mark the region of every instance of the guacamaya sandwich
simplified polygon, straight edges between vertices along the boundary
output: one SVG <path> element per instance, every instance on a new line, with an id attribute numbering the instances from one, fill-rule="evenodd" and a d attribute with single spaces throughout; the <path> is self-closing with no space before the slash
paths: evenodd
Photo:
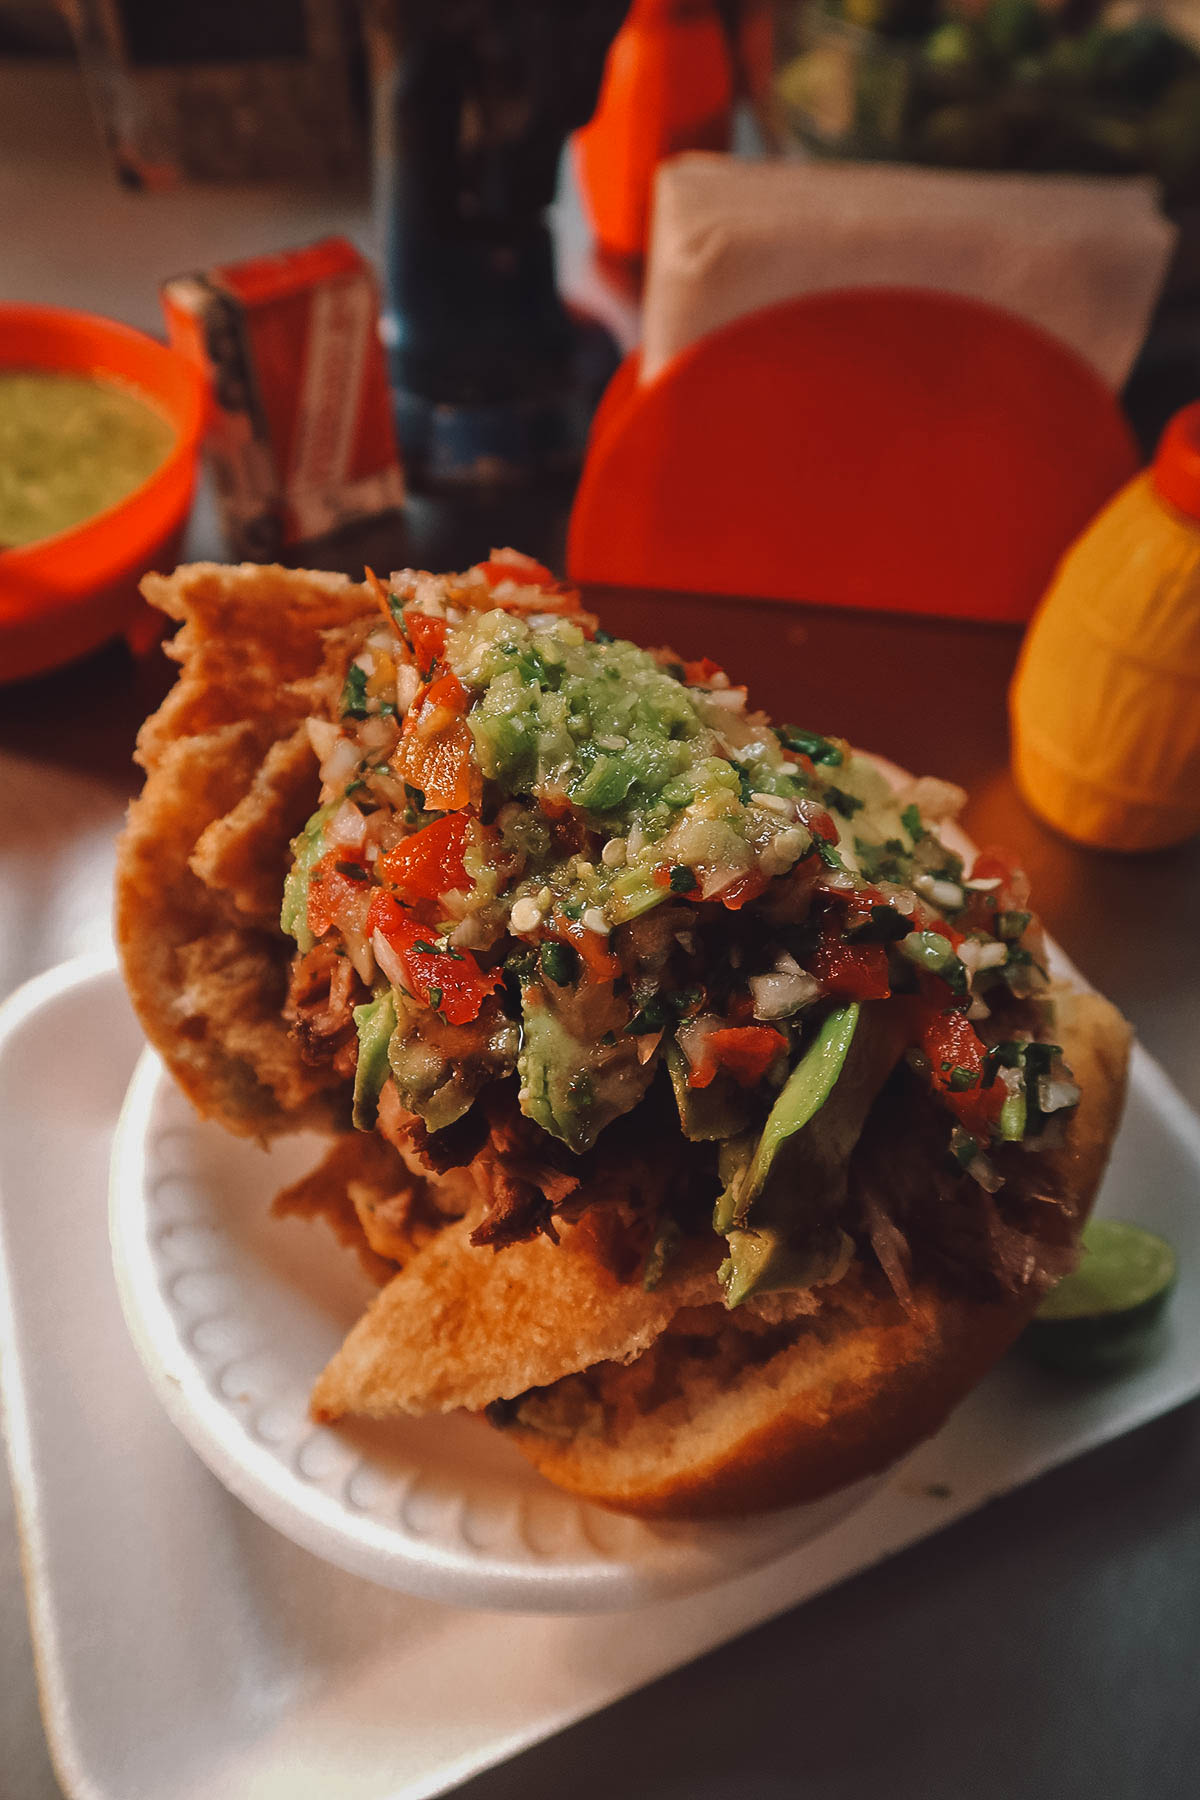
<path id="1" fill-rule="evenodd" d="M 322 1168 L 278 1199 L 281 1210 L 323 1212 L 382 1282 L 381 1291 L 315 1384 L 313 1412 L 322 1421 L 467 1409 L 485 1415 L 555 1483 L 608 1506 L 654 1516 L 730 1515 L 813 1498 L 882 1468 L 931 1431 L 1014 1338 L 1048 1285 L 1069 1267 L 1120 1111 L 1129 1031 L 1104 999 L 1051 983 L 1024 876 L 994 853 L 963 862 L 943 833 L 963 796 L 939 780 L 900 781 L 840 739 L 765 718 L 719 667 L 613 639 L 541 565 L 508 550 L 458 576 L 402 571 L 385 584 L 274 568 L 197 566 L 146 582 L 147 597 L 184 625 L 172 644 L 181 678 L 139 739 L 148 778 L 120 848 L 117 927 L 129 986 L 148 1034 L 200 1111 L 257 1138 L 314 1125 L 336 1135 Z"/>

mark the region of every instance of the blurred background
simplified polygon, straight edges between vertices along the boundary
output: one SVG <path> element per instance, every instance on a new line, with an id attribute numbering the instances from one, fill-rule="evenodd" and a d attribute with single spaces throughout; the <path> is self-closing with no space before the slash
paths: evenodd
<path id="1" fill-rule="evenodd" d="M 133 742 L 173 675 L 137 580 L 180 559 L 272 558 L 329 569 L 464 568 L 510 543 L 581 582 L 609 629 L 719 660 L 767 709 L 856 743 L 969 788 L 968 830 L 1019 855 L 1047 925 L 1088 976 L 1115 999 L 1192 1103 L 1200 1101 L 1194 926 L 1200 858 L 1200 415 L 1200 208 L 1200 0 L 198 0 L 0 0 L 0 997 L 55 961 L 108 944 L 113 840 L 139 778 Z M 627 1788 L 630 1727 L 658 1794 L 795 1793 L 797 1740 L 822 1796 L 1104 1795 L 1194 1794 L 1200 1562 L 1200 1416 L 1196 1405 L 892 1565 L 471 1787 L 484 1800 L 571 1784 L 582 1800 Z M 8 1800 L 50 1800 L 7 1486 L 0 1482 L 0 1788 Z M 145 451 L 147 421 L 166 437 L 114 487 L 113 425 L 88 430 L 89 392 Z M 864 1641 L 888 1691 L 882 1731 L 861 1728 Z M 84 411 L 49 430 L 44 381 L 76 383 Z"/>

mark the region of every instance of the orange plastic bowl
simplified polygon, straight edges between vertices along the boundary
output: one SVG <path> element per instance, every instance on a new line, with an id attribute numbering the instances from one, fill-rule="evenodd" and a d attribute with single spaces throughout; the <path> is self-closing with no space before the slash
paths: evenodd
<path id="1" fill-rule="evenodd" d="M 0 366 L 111 377 L 142 396 L 175 426 L 176 442 L 151 476 L 121 501 L 79 525 L 26 546 L 0 551 L 0 681 L 16 680 L 52 669 L 133 628 L 140 615 L 137 581 L 152 567 L 170 567 L 176 560 L 193 493 L 198 453 L 207 414 L 206 386 L 200 371 L 183 357 L 130 327 L 82 312 L 34 305 L 0 305 Z"/>

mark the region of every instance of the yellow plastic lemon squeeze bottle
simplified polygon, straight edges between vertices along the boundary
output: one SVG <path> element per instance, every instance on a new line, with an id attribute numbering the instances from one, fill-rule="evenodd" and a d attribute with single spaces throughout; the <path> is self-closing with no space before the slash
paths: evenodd
<path id="1" fill-rule="evenodd" d="M 1200 829 L 1200 405 L 1199 401 L 1176 414 L 1166 428 L 1152 466 L 1125 486 L 1066 553 L 1026 635 L 1010 694 L 1014 778 L 1029 805 L 1058 831 L 1085 844 L 1128 852 L 1176 845 Z"/>

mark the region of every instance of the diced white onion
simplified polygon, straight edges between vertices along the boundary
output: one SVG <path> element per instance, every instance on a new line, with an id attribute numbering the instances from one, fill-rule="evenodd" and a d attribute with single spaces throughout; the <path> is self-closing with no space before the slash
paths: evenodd
<path id="1" fill-rule="evenodd" d="M 967 1018 L 973 1022 L 981 1021 L 991 1016 L 990 1009 L 981 997 L 975 996 L 972 1000 L 966 1014 Z"/>
<path id="2" fill-rule="evenodd" d="M 477 916 L 471 915 L 462 919 L 455 927 L 450 936 L 450 942 L 456 948 L 480 949 L 488 946 L 492 934 Z"/>
<path id="3" fill-rule="evenodd" d="M 375 971 L 375 959 L 370 945 L 360 931 L 348 925 L 342 925 L 342 936 L 347 953 L 356 972 L 365 983 L 369 985 L 373 979 Z"/>
<path id="4" fill-rule="evenodd" d="M 705 697 L 709 703 L 731 712 L 743 712 L 747 699 L 747 690 L 743 687 L 728 687 L 723 689 L 715 688 L 707 690 Z"/>
<path id="5" fill-rule="evenodd" d="M 354 658 L 353 666 L 358 667 L 369 677 L 374 673 L 375 665 L 375 659 L 372 651 L 364 649 L 359 655 Z"/>
<path id="6" fill-rule="evenodd" d="M 760 1020 L 772 1020 L 789 1016 L 817 998 L 821 991 L 820 983 L 806 971 L 794 973 L 773 973 L 752 977 L 749 983 L 754 1003 L 754 1016 Z"/>
<path id="7" fill-rule="evenodd" d="M 620 837 L 611 839 L 605 844 L 601 854 L 601 860 L 606 867 L 613 868 L 622 866 L 626 859 L 626 841 Z"/>
<path id="8" fill-rule="evenodd" d="M 358 766 L 359 760 L 359 749 L 352 740 L 338 734 L 330 751 L 322 760 L 320 772 L 322 783 L 334 789 L 343 787 Z"/>
<path id="9" fill-rule="evenodd" d="M 365 840 L 366 818 L 350 800 L 344 800 L 333 815 L 327 828 L 328 838 L 333 844 L 356 848 L 361 847 Z"/>
<path id="10" fill-rule="evenodd" d="M 713 1032 L 721 1028 L 721 1020 L 716 1014 L 706 1013 L 683 1024 L 677 1032 L 677 1042 L 692 1070 L 698 1068 L 701 1062 L 704 1042 Z"/>
<path id="11" fill-rule="evenodd" d="M 610 925 L 603 912 L 599 907 L 591 906 L 584 910 L 581 922 L 586 929 L 600 936 L 607 937 L 610 931 Z"/>
<path id="12" fill-rule="evenodd" d="M 1001 886 L 1002 877 L 995 877 L 972 879 L 965 881 L 963 885 L 972 891 L 985 892 L 993 891 Z"/>
<path id="13" fill-rule="evenodd" d="M 994 1193 L 1004 1185 L 1004 1179 L 989 1159 L 978 1153 L 967 1167 L 967 1173 L 988 1193 Z"/>
<path id="14" fill-rule="evenodd" d="M 1042 1112 L 1049 1114 L 1078 1104 L 1081 1092 L 1077 1085 L 1064 1079 L 1042 1076 L 1038 1078 L 1037 1089 L 1038 1104 Z"/>
<path id="15" fill-rule="evenodd" d="M 411 663 L 403 663 L 397 669 L 395 684 L 396 704 L 401 715 L 406 714 L 412 704 L 421 685 L 419 673 L 415 665 Z"/>
<path id="16" fill-rule="evenodd" d="M 396 988 L 407 989 L 407 973 L 401 958 L 380 931 L 376 929 L 371 940 L 371 946 L 380 969 L 391 984 Z"/>
<path id="17" fill-rule="evenodd" d="M 359 739 L 362 746 L 369 750 L 380 750 L 393 741 L 394 731 L 392 723 L 385 717 L 374 715 L 363 721 L 359 729 Z"/>
<path id="18" fill-rule="evenodd" d="M 783 797 L 764 792 L 755 791 L 750 794 L 751 803 L 758 807 L 786 817 L 795 817 L 795 803 Z"/>
<path id="19" fill-rule="evenodd" d="M 957 910 L 964 905 L 964 895 L 962 887 L 957 883 L 931 876 L 925 873 L 916 877 L 913 884 L 915 889 L 943 910 Z"/>
<path id="20" fill-rule="evenodd" d="M 309 743 L 319 761 L 323 763 L 340 737 L 339 727 L 334 722 L 310 717 L 305 722 Z"/>
<path id="21" fill-rule="evenodd" d="M 659 1032 L 639 1035 L 634 1039 L 638 1064 L 644 1066 L 656 1052 L 663 1034 L 660 1030 Z"/>
<path id="22" fill-rule="evenodd" d="M 739 868 L 724 865 L 708 871 L 701 877 L 700 890 L 702 897 L 708 899 L 720 894 L 741 878 L 745 871 Z"/>
<path id="23" fill-rule="evenodd" d="M 764 846 L 759 856 L 759 866 L 761 874 L 770 878 L 791 868 L 808 849 L 811 843 L 811 834 L 803 826 L 788 826 L 775 834 L 768 844 Z"/>

